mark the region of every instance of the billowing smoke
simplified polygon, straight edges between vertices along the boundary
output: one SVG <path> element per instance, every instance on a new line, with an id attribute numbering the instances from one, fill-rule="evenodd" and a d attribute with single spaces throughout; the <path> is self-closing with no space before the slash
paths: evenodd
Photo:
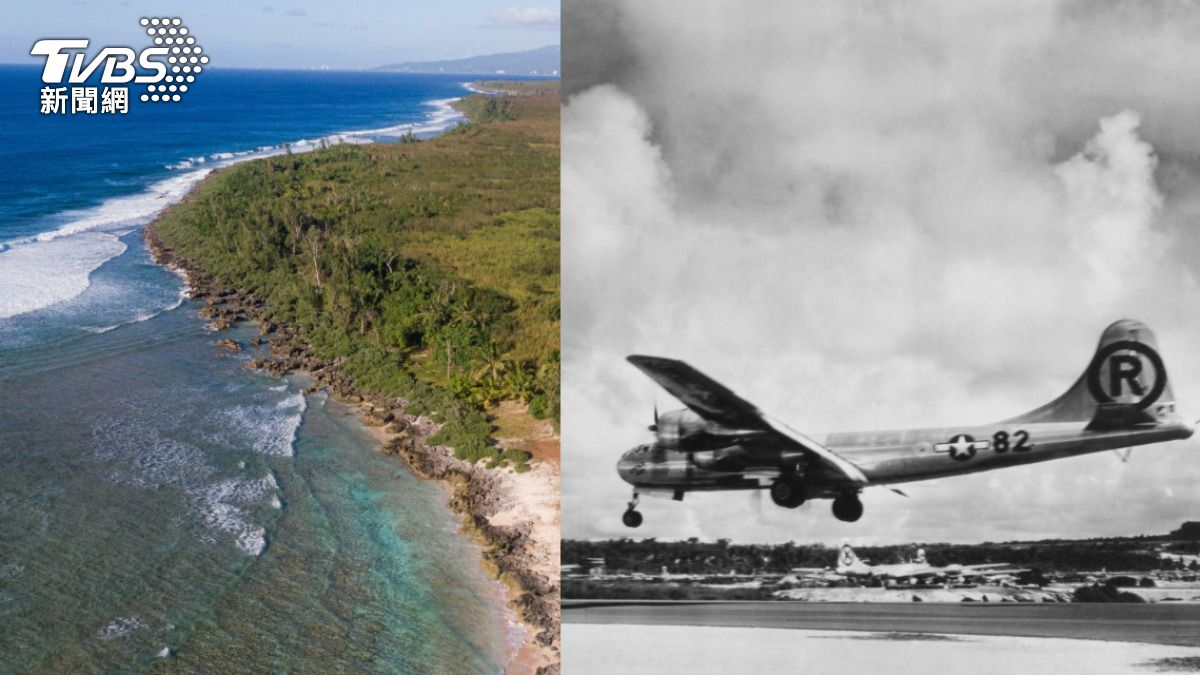
<path id="1" fill-rule="evenodd" d="M 619 453 L 646 438 L 651 406 L 675 403 L 623 360 L 630 352 L 669 355 L 687 360 L 798 429 L 817 431 L 983 423 L 1019 414 L 1058 395 L 1083 370 L 1105 325 L 1121 317 L 1139 318 L 1154 328 L 1183 409 L 1200 417 L 1200 361 L 1190 348 L 1200 337 L 1196 282 L 1200 117 L 1200 37 L 1200 9 L 1157 10 L 1124 3 L 756 3 L 638 3 L 631 0 L 597 12 L 587 3 L 564 5 L 565 23 L 595 20 L 568 49 L 564 69 L 574 93 L 564 108 L 564 537 L 626 536 L 618 518 L 630 491 L 612 469 Z M 825 501 L 786 511 L 736 495 L 689 495 L 683 504 L 648 503 L 639 536 L 732 538 L 742 540 L 972 540 L 1165 531 L 1200 513 L 1200 460 L 1191 441 L 1136 450 L 1127 465 L 1110 453 L 912 486 L 909 501 L 878 488 L 865 492 L 866 517 L 851 527 L 832 519 Z M 604 56 L 614 69 L 571 84 L 571 61 L 617 45 L 624 53 Z"/>
<path id="2" fill-rule="evenodd" d="M 1152 263 L 1165 253 L 1167 241 L 1151 228 L 1162 207 L 1162 197 L 1153 180 L 1157 161 L 1150 146 L 1138 137 L 1136 131 L 1140 121 L 1136 113 L 1128 110 L 1100 121 L 1101 131 L 1085 145 L 1083 152 L 1055 167 L 1066 191 L 1066 215 L 1062 226 L 1071 236 L 1071 251 L 1084 263 L 1093 282 L 1092 294 L 1101 301 L 1127 293 L 1148 290 L 1127 281 L 1140 279 L 1139 266 Z"/>

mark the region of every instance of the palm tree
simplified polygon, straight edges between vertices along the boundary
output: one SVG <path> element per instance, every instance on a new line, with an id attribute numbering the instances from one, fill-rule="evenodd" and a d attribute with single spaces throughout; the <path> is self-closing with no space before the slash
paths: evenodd
<path id="1" fill-rule="evenodd" d="M 473 387 L 473 391 L 477 399 L 484 405 L 491 405 L 498 401 L 503 395 L 503 391 L 498 381 L 490 378 L 486 378 L 476 381 Z"/>
<path id="2" fill-rule="evenodd" d="M 478 381 L 485 378 L 493 383 L 498 384 L 503 376 L 507 367 L 507 363 L 504 359 L 503 354 L 496 343 L 490 342 L 482 358 L 483 362 L 481 367 L 474 374 L 474 378 Z"/>
<path id="3" fill-rule="evenodd" d="M 526 403 L 537 393 L 534 377 L 526 364 L 511 362 L 508 366 L 504 381 L 504 392 L 506 397 Z"/>

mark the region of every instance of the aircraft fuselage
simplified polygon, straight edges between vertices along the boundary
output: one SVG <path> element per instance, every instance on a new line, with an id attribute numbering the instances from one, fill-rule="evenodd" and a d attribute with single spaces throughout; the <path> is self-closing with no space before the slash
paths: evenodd
<path id="1" fill-rule="evenodd" d="M 869 481 L 866 485 L 897 484 L 1021 465 L 1097 452 L 1189 438 L 1194 427 L 1167 408 L 1156 425 L 1145 428 L 1088 432 L 1086 423 L 1003 423 L 979 426 L 835 433 L 811 436 L 814 440 L 833 450 L 859 468 Z M 618 473 L 627 482 L 644 491 L 683 491 L 760 488 L 769 486 L 757 476 L 778 475 L 780 466 L 791 466 L 809 491 L 808 498 L 833 497 L 844 487 L 844 479 L 810 463 L 803 454 L 787 446 L 777 447 L 768 439 L 746 435 L 722 447 L 693 450 L 675 449 L 656 443 L 643 444 L 623 454 L 618 464 Z"/>
<path id="2" fill-rule="evenodd" d="M 834 516 L 849 523 L 860 519 L 863 509 L 858 494 L 866 487 L 919 481 L 1035 463 L 1102 451 L 1191 438 L 1195 425 L 1180 416 L 1152 331 L 1138 321 L 1120 320 L 1108 326 L 1083 374 L 1060 397 L 1022 415 L 987 425 L 805 435 L 778 421 L 716 381 L 682 361 L 634 354 L 628 360 L 686 405 L 686 409 L 654 416 L 655 440 L 626 452 L 618 462 L 619 477 L 634 486 L 634 495 L 622 520 L 633 528 L 642 522 L 636 507 L 639 492 L 666 492 L 681 500 L 688 491 L 769 488 L 774 503 L 792 509 L 810 499 L 832 498 Z"/>

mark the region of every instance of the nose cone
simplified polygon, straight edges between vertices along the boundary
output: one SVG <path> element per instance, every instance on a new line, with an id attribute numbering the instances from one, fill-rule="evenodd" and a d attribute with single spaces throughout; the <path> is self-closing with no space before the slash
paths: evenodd
<path id="1" fill-rule="evenodd" d="M 644 463 L 646 451 L 646 446 L 638 446 L 625 452 L 621 457 L 617 463 L 617 471 L 619 476 L 626 482 L 632 484 L 636 484 L 636 475 L 641 472 L 644 472 Z"/>
<path id="2" fill-rule="evenodd" d="M 627 483 L 632 483 L 631 475 L 633 463 L 630 457 L 633 453 L 632 450 L 624 453 L 618 461 L 617 464 L 617 471 L 619 476 Z"/>

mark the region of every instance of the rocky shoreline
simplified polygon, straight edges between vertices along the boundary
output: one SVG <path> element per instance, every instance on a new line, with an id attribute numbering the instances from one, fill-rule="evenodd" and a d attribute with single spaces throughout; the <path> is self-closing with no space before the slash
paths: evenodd
<path id="1" fill-rule="evenodd" d="M 537 673 L 559 672 L 560 638 L 559 581 L 535 570 L 536 546 L 530 527 L 493 525 L 489 520 L 512 500 L 501 488 L 496 472 L 503 469 L 489 469 L 457 459 L 450 448 L 427 445 L 427 439 L 438 429 L 433 420 L 405 413 L 406 401 L 363 390 L 338 369 L 338 360 L 319 359 L 294 329 L 266 317 L 266 301 L 245 290 L 226 287 L 165 244 L 156 226 L 162 214 L 143 231 L 146 244 L 157 263 L 184 273 L 191 298 L 205 302 L 199 313 L 214 330 L 223 330 L 240 321 L 255 321 L 261 332 L 251 341 L 255 345 L 268 344 L 269 357 L 249 360 L 247 366 L 279 376 L 301 371 L 309 373 L 316 381 L 305 393 L 323 388 L 339 400 L 362 408 L 366 425 L 383 428 L 390 438 L 383 444 L 383 453 L 400 456 L 420 478 L 442 480 L 452 488 L 450 507 L 461 516 L 463 528 L 483 546 L 483 563 L 487 572 L 510 588 L 510 605 L 534 632 L 536 647 L 547 656 L 547 665 L 538 668 Z M 220 348 L 235 351 L 242 347 L 232 340 L 220 340 Z"/>

